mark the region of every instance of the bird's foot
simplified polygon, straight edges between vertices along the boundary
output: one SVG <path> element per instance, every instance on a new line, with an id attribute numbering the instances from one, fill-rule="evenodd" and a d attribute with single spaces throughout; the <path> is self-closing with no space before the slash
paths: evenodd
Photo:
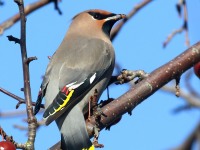
<path id="1" fill-rule="evenodd" d="M 103 144 L 99 144 L 98 141 L 99 135 L 100 131 L 99 133 L 100 129 L 96 126 L 98 125 L 95 125 L 94 130 L 94 135 L 93 144 L 95 147 L 96 148 L 102 148 L 105 146 Z"/>
<path id="2" fill-rule="evenodd" d="M 103 144 L 99 144 L 98 141 L 94 141 L 93 144 L 95 148 L 103 148 L 105 146 Z"/>

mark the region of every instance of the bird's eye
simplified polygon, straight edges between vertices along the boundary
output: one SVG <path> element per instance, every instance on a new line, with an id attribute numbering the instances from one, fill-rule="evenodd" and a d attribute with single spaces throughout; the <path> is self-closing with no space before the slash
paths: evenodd
<path id="1" fill-rule="evenodd" d="M 100 14 L 94 14 L 94 18 L 96 19 L 100 19 L 100 17 L 101 19 Z"/>

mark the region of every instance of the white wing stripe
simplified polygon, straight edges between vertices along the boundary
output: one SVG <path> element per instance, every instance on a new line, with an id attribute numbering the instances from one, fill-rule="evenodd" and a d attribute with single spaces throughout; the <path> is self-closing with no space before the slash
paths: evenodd
<path id="1" fill-rule="evenodd" d="M 96 73 L 94 73 L 94 74 L 90 79 L 90 84 L 93 84 L 91 83 L 95 80 L 96 76 Z"/>

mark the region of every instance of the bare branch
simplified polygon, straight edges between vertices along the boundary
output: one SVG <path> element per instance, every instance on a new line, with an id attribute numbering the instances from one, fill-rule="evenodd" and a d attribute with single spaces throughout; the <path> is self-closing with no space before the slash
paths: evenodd
<path id="1" fill-rule="evenodd" d="M 16 95 L 0 87 L 0 92 L 1 92 L 13 98 L 14 100 L 15 98 L 18 102 L 16 106 L 16 109 L 18 109 L 20 105 L 21 104 L 25 104 L 26 102 L 23 98 L 19 97 Z M 44 106 L 42 103 L 40 107 L 43 108 L 44 108 Z M 35 106 L 35 102 L 32 102 L 32 105 Z"/>
<path id="2" fill-rule="evenodd" d="M 17 100 L 17 101 L 25 103 L 24 99 L 23 99 L 8 91 L 0 87 L 0 91 L 9 96 Z"/>
<path id="3" fill-rule="evenodd" d="M 179 15 L 180 16 L 181 16 L 180 13 L 182 12 L 179 12 L 181 10 L 181 8 L 181 7 L 185 8 L 183 9 L 184 15 L 184 19 L 182 27 L 181 27 L 178 29 L 177 29 L 171 33 L 163 43 L 163 47 L 165 48 L 169 43 L 172 39 L 176 35 L 179 33 L 183 33 L 181 32 L 185 31 L 185 42 L 186 46 L 188 46 L 189 48 L 190 44 L 189 40 L 188 25 L 188 13 L 187 9 L 186 2 L 185 0 L 181 0 L 181 2 L 177 4 L 178 8 L 177 9 L 180 9 L 180 10 L 178 10 L 178 11 Z"/>
<path id="4" fill-rule="evenodd" d="M 164 49 L 168 44 L 174 37 L 176 35 L 179 33 L 182 33 L 183 29 L 184 31 L 183 27 L 180 28 L 175 30 L 167 37 L 166 41 L 164 41 L 163 45 Z"/>
<path id="5" fill-rule="evenodd" d="M 126 19 L 124 19 L 121 21 L 112 29 L 111 34 L 111 41 L 115 40 L 114 39 L 122 28 L 125 23 L 130 19 L 142 8 L 151 2 L 153 1 L 151 0 L 143 0 L 143 1 L 136 5 L 130 13 L 126 15 Z"/>
<path id="6" fill-rule="evenodd" d="M 188 27 L 188 12 L 186 2 L 186 0 L 183 0 L 184 14 L 184 22 L 185 36 L 185 42 L 186 46 L 188 46 L 189 48 L 190 44 L 189 36 Z"/>
<path id="7" fill-rule="evenodd" d="M 33 150 L 34 150 L 34 144 L 36 135 L 37 121 L 34 115 L 33 114 L 32 102 L 31 97 L 30 81 L 29 68 L 29 63 L 27 63 L 28 57 L 27 59 L 26 41 L 26 19 L 24 9 L 24 4 L 23 0 L 14 0 L 18 5 L 20 14 L 21 28 L 21 35 L 20 42 L 22 61 L 23 70 L 24 86 L 24 94 L 26 102 L 26 108 L 28 119 L 28 140 L 25 144 L 26 149 Z"/>
<path id="8" fill-rule="evenodd" d="M 196 97 L 190 93 L 187 92 L 182 89 L 181 88 L 180 97 L 187 101 L 189 106 L 196 107 L 200 108 L 200 104 L 199 97 Z M 164 92 L 175 93 L 175 91 L 174 87 L 170 86 L 164 86 L 162 89 Z"/>
<path id="9" fill-rule="evenodd" d="M 28 131 L 28 127 L 16 124 L 14 124 L 13 127 L 20 130 L 24 131 Z M 44 120 L 40 120 L 42 121 L 38 121 L 37 124 L 37 129 L 40 129 L 38 128 L 45 125 L 45 124 Z M 27 122 L 27 118 L 26 120 L 23 121 Z"/>
<path id="10" fill-rule="evenodd" d="M 34 60 L 37 60 L 37 57 L 35 56 L 33 57 L 31 57 L 27 58 L 26 63 L 28 63 L 28 64 Z"/>
<path id="11" fill-rule="evenodd" d="M 18 111 L 4 112 L 0 112 L 0 117 L 2 118 L 5 117 L 3 118 L 14 117 L 18 117 L 26 114 L 26 111 L 24 110 L 20 110 Z"/>
<path id="12" fill-rule="evenodd" d="M 24 10 L 25 10 L 25 14 L 27 15 L 42 7 L 47 5 L 48 4 L 52 2 L 52 0 L 40 0 L 36 2 L 28 5 L 26 7 Z M 20 20 L 20 15 L 18 12 L 17 14 L 13 16 L 7 20 L 0 24 L 0 35 L 3 34 L 4 31 L 9 28 L 13 25 L 18 21 Z"/>
<path id="13" fill-rule="evenodd" d="M 0 118 L 16 117 L 25 116 L 27 114 L 26 111 L 27 110 L 13 110 L 15 111 L 10 111 L 0 112 Z M 44 109 L 42 109 L 39 113 L 45 112 L 44 111 Z"/>

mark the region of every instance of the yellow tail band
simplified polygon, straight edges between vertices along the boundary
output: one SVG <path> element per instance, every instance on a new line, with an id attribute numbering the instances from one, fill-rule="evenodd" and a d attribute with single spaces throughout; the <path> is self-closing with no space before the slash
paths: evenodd
<path id="1" fill-rule="evenodd" d="M 90 148 L 84 148 L 81 150 L 95 150 L 95 148 L 93 144 Z"/>

